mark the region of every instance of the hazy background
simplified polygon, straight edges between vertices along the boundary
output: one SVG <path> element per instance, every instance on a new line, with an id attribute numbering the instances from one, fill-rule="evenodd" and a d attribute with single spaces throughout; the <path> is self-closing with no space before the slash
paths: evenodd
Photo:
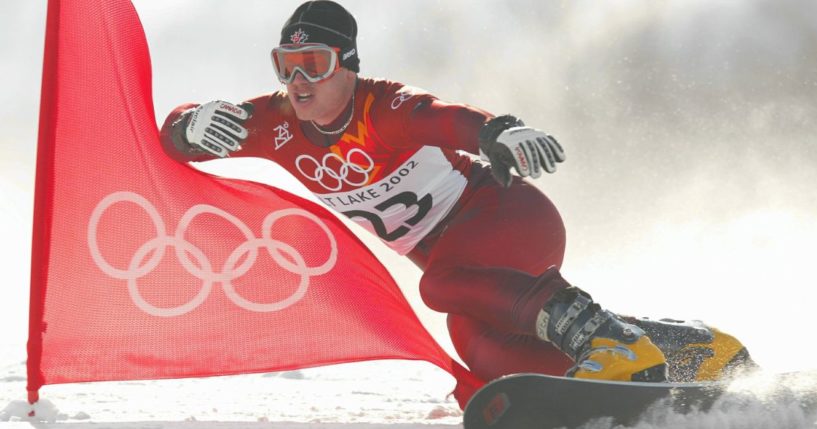
<path id="1" fill-rule="evenodd" d="M 817 104 L 817 2 L 810 0 L 772 0 L 460 1 L 346 1 L 341 2 L 359 19 L 358 46 L 363 76 L 384 77 L 424 88 L 444 99 L 468 103 L 498 114 L 510 112 L 559 138 L 569 158 L 557 173 L 536 182 L 559 206 L 569 232 L 564 277 L 591 292 L 601 304 L 616 311 L 646 316 L 702 319 L 739 335 L 762 365 L 779 371 L 815 367 L 813 304 L 817 282 Z M 219 98 L 236 101 L 279 89 L 267 53 L 278 42 L 280 27 L 300 1 L 135 0 L 152 52 L 157 122 L 179 103 Z M 6 327 L 0 357 L 24 356 L 27 322 L 30 239 L 44 23 L 46 1 L 4 1 L 0 24 L 0 219 L 0 274 L 0 324 Z M 415 289 L 420 272 L 368 237 L 366 241 L 382 256 L 431 331 L 449 350 L 443 316 L 424 309 Z M 232 160 L 205 167 L 220 174 L 262 180 L 302 194 L 304 189 L 271 163 Z"/>

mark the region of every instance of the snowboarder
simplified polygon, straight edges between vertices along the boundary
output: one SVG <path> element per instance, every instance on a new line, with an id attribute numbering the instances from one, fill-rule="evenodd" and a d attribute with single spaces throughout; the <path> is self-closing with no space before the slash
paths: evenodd
<path id="1" fill-rule="evenodd" d="M 754 365 L 744 346 L 731 336 L 697 322 L 654 321 L 624 317 L 601 308 L 588 293 L 567 283 L 559 273 L 565 250 L 565 228 L 555 205 L 526 179 L 553 173 L 566 156 L 555 138 L 511 115 L 497 116 L 468 105 L 447 103 L 421 90 L 390 81 L 360 77 L 356 20 L 345 8 L 331 1 L 320 0 L 303 3 L 284 24 L 279 45 L 271 51 L 274 70 L 286 90 L 263 95 L 238 105 L 221 101 L 181 105 L 169 115 L 162 129 L 162 146 L 171 157 L 183 162 L 208 160 L 229 155 L 259 157 L 275 161 L 297 178 L 322 202 L 380 237 L 390 248 L 409 258 L 424 271 L 419 286 L 423 300 L 430 308 L 447 314 L 450 336 L 459 355 L 476 375 L 487 380 L 511 373 L 531 372 L 613 380 L 684 381 L 722 378 L 734 368 Z M 480 162 L 459 151 L 482 157 Z"/>

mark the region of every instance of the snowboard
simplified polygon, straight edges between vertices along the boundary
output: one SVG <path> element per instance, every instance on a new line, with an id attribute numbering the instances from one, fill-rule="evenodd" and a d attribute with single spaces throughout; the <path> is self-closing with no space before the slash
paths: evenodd
<path id="1" fill-rule="evenodd" d="M 577 428 L 595 419 L 612 419 L 613 424 L 629 426 L 635 424 L 650 406 L 678 413 L 685 413 L 695 410 L 706 412 L 727 392 L 740 391 L 740 386 L 735 391 L 734 384 L 740 382 L 664 383 L 624 382 L 589 380 L 533 374 L 517 374 L 500 378 L 487 384 L 477 391 L 467 404 L 463 419 L 464 429 L 536 429 Z M 809 373 L 776 374 L 771 381 L 765 381 L 776 389 L 773 401 L 795 401 L 808 412 L 817 412 L 817 372 Z M 811 383 L 809 389 L 795 391 L 790 387 L 794 381 Z M 744 393 L 738 401 L 745 404 L 748 396 Z"/>

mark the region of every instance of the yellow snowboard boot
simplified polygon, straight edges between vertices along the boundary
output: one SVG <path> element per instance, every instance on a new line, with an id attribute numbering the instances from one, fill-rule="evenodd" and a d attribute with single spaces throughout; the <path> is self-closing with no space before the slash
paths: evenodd
<path id="1" fill-rule="evenodd" d="M 544 306 L 537 319 L 537 335 L 542 339 L 550 342 L 573 359 L 576 364 L 567 372 L 567 376 L 581 378 L 626 381 L 639 381 L 660 382 L 666 380 L 666 360 L 661 350 L 653 344 L 643 330 L 637 326 L 625 322 L 618 316 L 611 312 L 602 309 L 586 292 L 571 286 L 557 292 Z"/>
<path id="2" fill-rule="evenodd" d="M 688 322 L 670 319 L 652 320 L 644 318 L 622 317 L 626 322 L 637 326 L 644 330 L 654 343 L 666 355 L 668 368 L 668 380 L 674 382 L 714 381 L 732 377 L 741 373 L 758 368 L 743 344 L 731 335 L 724 333 L 697 320 Z"/>

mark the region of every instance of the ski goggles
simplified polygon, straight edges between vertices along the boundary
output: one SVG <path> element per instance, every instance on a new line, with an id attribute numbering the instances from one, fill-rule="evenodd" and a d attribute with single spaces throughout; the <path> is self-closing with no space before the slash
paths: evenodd
<path id="1" fill-rule="evenodd" d="M 275 71 L 280 81 L 285 84 L 292 83 L 297 72 L 301 73 L 303 77 L 311 83 L 315 83 L 331 77 L 340 67 L 338 59 L 340 49 L 317 43 L 315 44 L 282 45 L 272 49 L 271 56 Z"/>

